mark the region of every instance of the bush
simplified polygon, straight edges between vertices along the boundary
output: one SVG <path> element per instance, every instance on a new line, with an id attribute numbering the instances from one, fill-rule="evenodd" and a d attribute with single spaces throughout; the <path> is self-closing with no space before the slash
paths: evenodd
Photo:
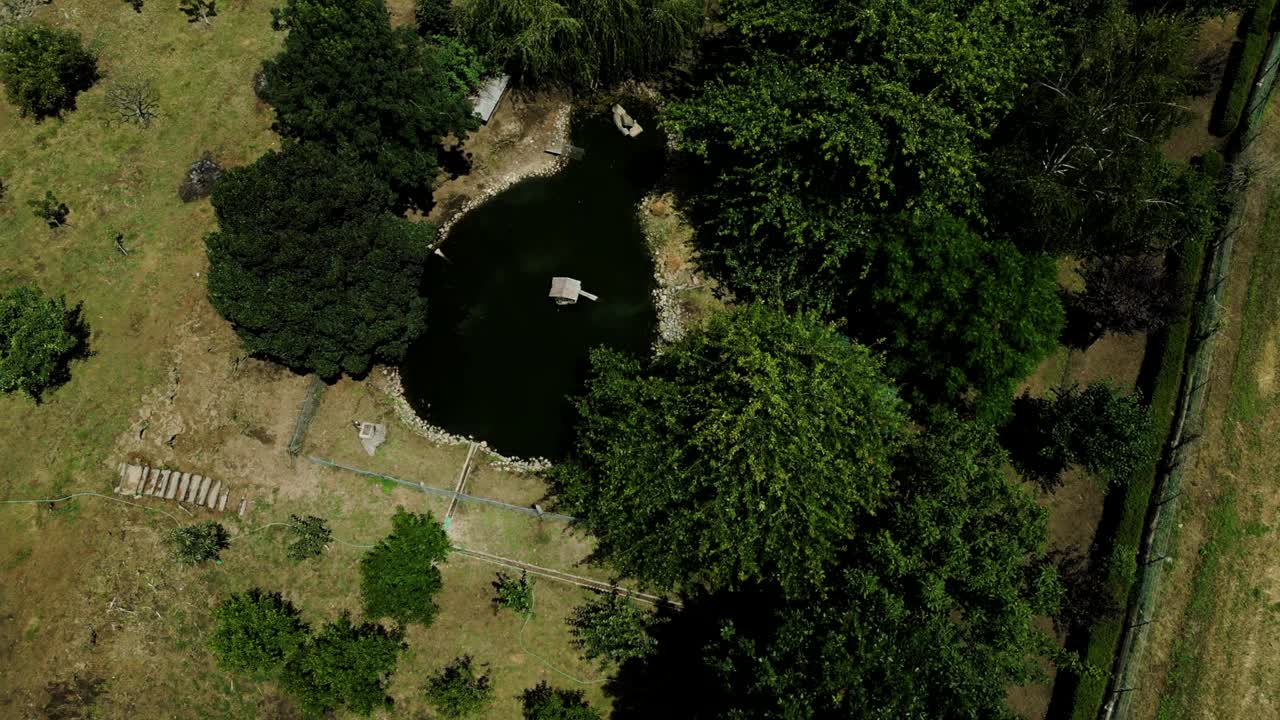
<path id="1" fill-rule="evenodd" d="M 1224 82 L 1222 91 L 1226 93 L 1225 98 L 1220 104 L 1220 109 L 1213 121 L 1211 129 L 1214 134 L 1222 138 L 1235 131 L 1241 121 L 1252 87 L 1268 41 L 1268 33 L 1249 33 L 1242 43 L 1237 43 L 1233 51 L 1237 59 L 1233 66 L 1233 71 L 1228 82 Z"/>
<path id="2" fill-rule="evenodd" d="M 216 0 L 179 0 L 179 8 L 187 17 L 189 23 L 202 22 L 206 24 L 210 24 L 210 18 L 217 16 L 216 5 Z"/>
<path id="3" fill-rule="evenodd" d="M 69 212 L 68 206 L 56 198 L 52 191 L 47 191 L 42 199 L 29 200 L 28 204 L 32 209 L 34 215 L 44 221 L 52 230 L 65 225 Z"/>
<path id="4" fill-rule="evenodd" d="M 589 660 L 600 659 L 603 666 L 610 663 L 621 664 L 628 660 L 647 657 L 655 651 L 655 640 L 649 632 L 649 625 L 652 621 L 652 614 L 641 610 L 631 599 L 617 595 L 609 595 L 594 599 L 576 608 L 567 621 L 576 646 L 583 650 L 583 656 Z"/>
<path id="5" fill-rule="evenodd" d="M 471 656 L 464 655 L 455 659 L 440 672 L 429 679 L 426 690 L 426 699 L 442 717 L 451 719 L 477 715 L 489 707 L 494 700 L 495 691 L 487 674 L 478 674 L 473 665 Z"/>
<path id="6" fill-rule="evenodd" d="M 86 353 L 89 331 L 82 319 L 81 307 L 68 308 L 64 298 L 55 299 L 45 296 L 35 286 L 23 285 L 12 288 L 0 296 L 0 393 L 22 391 L 38 402 L 44 392 L 70 379 L 69 362 Z"/>
<path id="7" fill-rule="evenodd" d="M 327 716 L 343 706 L 355 714 L 368 715 L 376 708 L 388 708 L 393 703 L 386 690 L 397 664 L 399 654 L 405 647 L 401 632 L 370 623 L 353 624 L 348 613 L 344 612 L 336 621 L 329 623 L 285 663 L 281 679 L 281 686 L 294 697 L 308 716 Z"/>
<path id="8" fill-rule="evenodd" d="M 184 564 L 195 565 L 206 561 L 219 559 L 220 551 L 229 547 L 229 534 L 221 524 L 211 521 L 179 527 L 171 531 L 168 536 L 175 558 Z"/>
<path id="9" fill-rule="evenodd" d="M 493 584 L 496 594 L 492 601 L 496 609 L 503 608 L 509 609 L 523 615 L 531 615 L 533 611 L 533 587 L 525 572 L 517 579 L 504 572 L 499 571 Z"/>
<path id="10" fill-rule="evenodd" d="M 600 720 L 600 714 L 588 705 L 582 692 L 552 688 L 543 680 L 533 688 L 525 690 L 521 697 L 523 706 L 523 720 Z"/>
<path id="11" fill-rule="evenodd" d="M 290 515 L 289 533 L 294 537 L 294 541 L 289 545 L 287 553 L 289 558 L 296 561 L 307 559 L 321 554 L 332 540 L 332 533 L 324 519 L 314 516 L 306 516 Z"/>
<path id="12" fill-rule="evenodd" d="M 185 203 L 194 201 L 211 195 L 224 173 L 223 169 L 213 158 L 210 152 L 206 152 L 189 167 L 183 182 L 179 187 L 178 193 L 181 200 Z"/>
<path id="13" fill-rule="evenodd" d="M 61 115 L 65 110 L 74 109 L 76 95 L 92 86 L 98 77 L 95 56 L 83 47 L 80 36 L 73 31 L 53 28 L 35 23 L 25 23 L 0 29 L 0 80 L 4 83 L 9 101 L 20 109 L 21 114 L 41 118 Z"/>
<path id="14" fill-rule="evenodd" d="M 442 576 L 437 564 L 445 560 L 451 547 L 449 539 L 442 526 L 428 514 L 410 513 L 399 507 L 392 519 L 393 532 L 366 554 L 360 563 L 362 599 L 366 615 L 372 618 L 389 617 L 404 625 L 413 622 L 430 625 L 438 611 L 434 598 L 442 588 Z"/>
<path id="15" fill-rule="evenodd" d="M 1061 473 L 1072 463 L 1080 464 L 1093 475 L 1108 483 L 1120 483 L 1134 476 L 1143 463 L 1150 460 L 1156 445 L 1156 432 L 1152 416 L 1137 394 L 1122 394 L 1106 383 L 1094 383 L 1081 390 L 1077 385 L 1053 391 L 1049 397 L 1035 398 L 1025 394 L 1016 400 L 1012 420 L 1006 428 L 1004 439 L 1014 465 L 1024 477 L 1037 483 L 1047 492 L 1061 484 Z"/>
<path id="16" fill-rule="evenodd" d="M 306 641 L 311 629 L 301 619 L 299 610 L 278 593 L 267 593 L 256 587 L 243 594 L 233 594 L 214 610 L 215 629 L 208 643 L 221 668 L 242 672 L 261 678 L 268 676 L 278 670 Z"/>
<path id="17" fill-rule="evenodd" d="M 415 19 L 419 34 L 425 36 L 452 36 L 455 31 L 453 19 L 451 0 L 416 0 L 415 7 Z"/>
<path id="18" fill-rule="evenodd" d="M 1060 632 L 1088 628 L 1100 620 L 1117 616 L 1121 610 L 1121 606 L 1109 581 L 1109 569 L 1105 560 L 1101 562 L 1091 562 L 1087 555 L 1076 548 L 1051 551 L 1044 560 L 1055 567 L 1063 592 L 1058 611 L 1054 617 L 1054 624 Z"/>

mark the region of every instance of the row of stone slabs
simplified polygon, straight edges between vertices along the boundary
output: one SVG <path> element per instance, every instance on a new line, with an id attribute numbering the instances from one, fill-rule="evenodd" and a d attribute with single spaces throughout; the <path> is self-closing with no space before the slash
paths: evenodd
<path id="1" fill-rule="evenodd" d="M 115 489 L 116 494 L 155 497 L 202 506 L 218 512 L 225 512 L 230 487 L 223 487 L 221 481 L 215 481 L 206 476 L 123 463 L 119 465 L 120 483 Z M 239 516 L 244 517 L 248 506 L 248 498 L 241 498 L 237 512 Z"/>

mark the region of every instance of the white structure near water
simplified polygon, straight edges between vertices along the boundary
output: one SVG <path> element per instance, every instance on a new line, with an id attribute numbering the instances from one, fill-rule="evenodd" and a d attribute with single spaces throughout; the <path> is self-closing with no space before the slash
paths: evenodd
<path id="1" fill-rule="evenodd" d="M 470 97 L 474 112 L 485 124 L 489 121 L 506 90 L 509 83 L 509 76 L 504 73 L 487 80 L 481 85 L 476 94 Z"/>
<path id="2" fill-rule="evenodd" d="M 583 291 L 579 280 L 567 277 L 553 277 L 549 296 L 559 305 L 575 304 L 580 296 L 593 301 L 599 300 L 596 295 Z"/>

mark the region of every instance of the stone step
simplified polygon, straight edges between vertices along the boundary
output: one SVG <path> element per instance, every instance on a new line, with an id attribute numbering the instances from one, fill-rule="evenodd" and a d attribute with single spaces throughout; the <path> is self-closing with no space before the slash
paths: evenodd
<path id="1" fill-rule="evenodd" d="M 163 497 L 167 489 L 172 474 L 171 470 L 166 469 L 161 471 L 161 477 L 154 494 L 157 497 Z"/>
<path id="2" fill-rule="evenodd" d="M 155 468 L 150 468 L 148 474 L 148 478 L 142 495 L 154 495 L 155 486 L 158 480 L 160 471 Z"/>
<path id="3" fill-rule="evenodd" d="M 119 481 L 113 491 L 117 494 L 124 494 L 126 491 L 127 469 L 127 465 L 121 462 L 118 466 Z"/>
<path id="4" fill-rule="evenodd" d="M 142 481 L 145 475 L 143 467 L 136 465 L 128 465 L 127 470 L 128 480 L 126 484 L 125 494 L 136 495 L 140 492 L 142 485 Z"/>
<path id="5" fill-rule="evenodd" d="M 168 487 L 164 496 L 166 500 L 173 500 L 183 479 L 186 474 L 174 471 L 170 479 Z"/>
<path id="6" fill-rule="evenodd" d="M 206 476 L 202 478 L 199 489 L 197 493 L 194 501 L 196 505 L 202 505 L 205 503 L 209 488 L 212 479 Z"/>
<path id="7" fill-rule="evenodd" d="M 245 516 L 247 509 L 248 498 L 241 498 L 238 509 L 238 516 L 242 518 Z"/>
<path id="8" fill-rule="evenodd" d="M 208 496 L 207 507 L 212 510 L 216 508 L 217 499 L 221 489 L 221 481 L 214 481 L 211 487 Z"/>
<path id="9" fill-rule="evenodd" d="M 225 512 L 226 505 L 229 493 L 229 489 L 224 489 L 219 497 L 217 511 L 221 513 L 221 512 Z"/>
<path id="10" fill-rule="evenodd" d="M 184 472 L 181 477 L 176 496 L 177 502 L 184 502 L 189 488 L 191 478 L 190 473 L 186 473 Z"/>
<path id="11" fill-rule="evenodd" d="M 199 475 L 193 475 L 191 479 L 191 483 L 186 498 L 186 502 L 190 503 L 194 503 L 197 492 L 198 494 L 199 487 L 203 479 L 203 477 Z"/>

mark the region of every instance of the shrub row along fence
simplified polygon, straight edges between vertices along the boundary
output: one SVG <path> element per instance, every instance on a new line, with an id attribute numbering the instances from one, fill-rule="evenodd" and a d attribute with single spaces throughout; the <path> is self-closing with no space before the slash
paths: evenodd
<path id="1" fill-rule="evenodd" d="M 290 455 L 295 457 L 299 454 L 304 443 L 307 432 L 321 401 L 326 385 L 318 376 L 312 375 L 308 389 L 303 401 L 300 406 L 294 429 L 287 446 L 287 451 Z"/>
<path id="2" fill-rule="evenodd" d="M 1220 317 L 1235 239 L 1242 226 L 1249 179 L 1249 148 L 1258 136 L 1280 65 L 1280 33 L 1268 40 L 1261 65 L 1245 80 L 1250 90 L 1238 134 L 1228 153 L 1236 170 L 1232 176 L 1243 181 L 1232 187 L 1228 215 L 1209 253 L 1197 289 L 1183 373 L 1171 429 L 1149 501 L 1142 537 L 1137 555 L 1135 579 L 1127 607 L 1120 639 L 1107 685 L 1106 698 L 1097 716 L 1103 720 L 1124 720 L 1130 716 L 1132 691 L 1136 689 L 1142 654 L 1150 626 L 1157 612 L 1158 592 L 1163 575 L 1172 562 L 1176 539 L 1176 512 L 1186 472 L 1205 427 L 1205 401 L 1213 360 L 1216 335 L 1222 324 Z M 1274 6 L 1265 0 L 1259 5 Z"/>

